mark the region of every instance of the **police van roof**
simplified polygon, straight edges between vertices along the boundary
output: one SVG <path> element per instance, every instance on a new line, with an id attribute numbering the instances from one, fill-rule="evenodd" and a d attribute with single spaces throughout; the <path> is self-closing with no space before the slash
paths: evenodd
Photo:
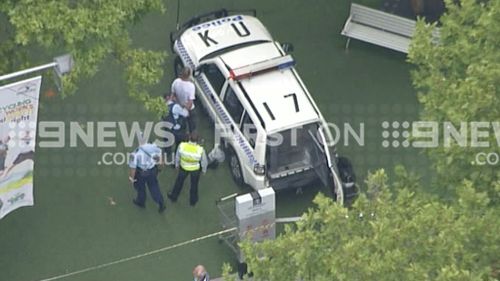
<path id="1" fill-rule="evenodd" d="M 320 117 L 301 84 L 290 67 L 285 69 L 277 69 L 247 78 L 238 81 L 242 90 L 265 126 L 266 131 L 270 133 L 279 131 L 302 124 L 306 124 L 320 120 Z M 251 46 L 236 50 L 220 56 L 220 57 L 230 69 L 237 69 L 242 67 L 254 65 L 263 61 L 278 58 L 283 56 L 277 47 L 274 42 L 270 42 Z"/>
<path id="2" fill-rule="evenodd" d="M 185 31 L 180 38 L 196 65 L 204 58 L 208 55 L 235 46 L 247 44 L 254 42 L 269 42 L 273 40 L 270 34 L 260 21 L 255 17 L 243 15 L 235 15 L 218 19 L 200 24 L 190 28 Z"/>

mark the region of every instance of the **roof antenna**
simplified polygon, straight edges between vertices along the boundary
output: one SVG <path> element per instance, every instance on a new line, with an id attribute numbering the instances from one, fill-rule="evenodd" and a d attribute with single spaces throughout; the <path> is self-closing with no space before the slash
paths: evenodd
<path id="1" fill-rule="evenodd" d="M 179 24 L 180 8 L 180 0 L 178 0 L 177 3 L 177 9 L 176 24 L 176 30 L 178 31 L 180 27 Z"/>

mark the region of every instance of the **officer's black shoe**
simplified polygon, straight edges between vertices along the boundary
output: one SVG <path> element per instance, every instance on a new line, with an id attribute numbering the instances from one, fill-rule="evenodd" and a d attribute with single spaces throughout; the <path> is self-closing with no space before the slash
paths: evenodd
<path id="1" fill-rule="evenodd" d="M 160 206 L 158 212 L 161 213 L 162 213 L 166 210 L 166 206 L 163 204 L 161 205 Z"/>
<path id="2" fill-rule="evenodd" d="M 145 208 L 145 204 L 141 204 L 137 201 L 134 199 L 133 202 L 135 205 L 141 208 Z"/>
<path id="3" fill-rule="evenodd" d="M 170 201 L 175 202 L 177 201 L 177 199 L 173 197 L 174 196 L 170 193 L 168 193 L 167 196 L 168 197 Z"/>
<path id="4" fill-rule="evenodd" d="M 195 206 L 197 202 L 195 201 L 190 201 L 190 206 L 194 206 L 193 207 Z"/>

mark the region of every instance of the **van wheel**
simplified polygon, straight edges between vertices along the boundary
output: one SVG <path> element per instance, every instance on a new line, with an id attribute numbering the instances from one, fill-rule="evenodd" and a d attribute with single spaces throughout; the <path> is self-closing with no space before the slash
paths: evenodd
<path id="1" fill-rule="evenodd" d="M 228 146 L 229 158 L 229 162 L 228 160 L 231 175 L 233 179 L 238 186 L 244 186 L 244 182 L 242 170 L 240 162 L 237 155 L 232 147 Z"/>
<path id="2" fill-rule="evenodd" d="M 178 56 L 176 56 L 174 60 L 174 71 L 175 77 L 179 77 L 180 74 L 184 65 L 180 57 Z"/>

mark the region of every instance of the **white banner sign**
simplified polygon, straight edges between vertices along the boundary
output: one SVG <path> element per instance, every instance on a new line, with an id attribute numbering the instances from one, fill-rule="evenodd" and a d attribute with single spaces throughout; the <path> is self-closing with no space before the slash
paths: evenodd
<path id="1" fill-rule="evenodd" d="M 20 207 L 34 205 L 33 190 L 34 156 L 38 107 L 38 102 L 42 76 L 33 78 L 0 87 L 0 219 L 9 213 Z"/>

